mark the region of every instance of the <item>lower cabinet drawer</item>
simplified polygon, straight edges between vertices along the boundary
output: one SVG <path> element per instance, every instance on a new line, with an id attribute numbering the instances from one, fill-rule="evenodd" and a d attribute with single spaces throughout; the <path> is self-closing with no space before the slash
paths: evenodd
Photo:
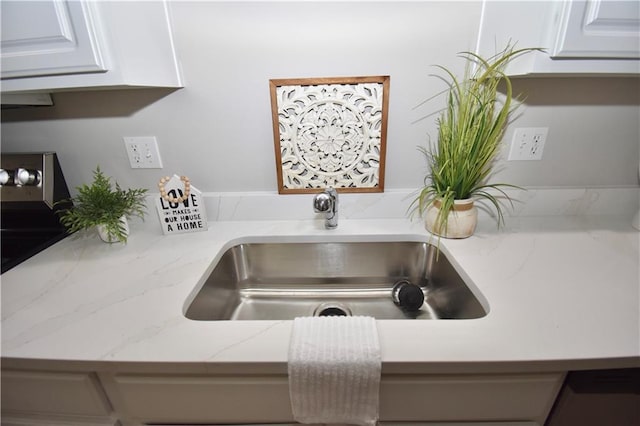
<path id="1" fill-rule="evenodd" d="M 378 422 L 376 426 L 542 426 L 537 423 L 531 422 L 453 422 L 455 423 L 447 422 Z M 235 424 L 231 425 L 215 424 L 204 425 L 200 424 L 193 424 L 189 425 L 185 424 L 150 424 L 147 426 L 300 426 L 300 423 L 271 423 L 267 424 L 263 423 L 253 423 L 251 424 L 246 423 L 242 424 Z M 326 426 L 322 424 L 311 425 L 312 426 Z"/>
<path id="2" fill-rule="evenodd" d="M 380 410 L 381 420 L 396 421 L 428 420 L 447 421 L 502 421 L 515 420 L 532 421 L 543 424 L 553 404 L 563 381 L 564 374 L 510 375 L 496 375 L 426 376 L 410 378 L 403 376 L 396 377 L 386 376 L 380 392 Z"/>
<path id="3" fill-rule="evenodd" d="M 128 421 L 144 423 L 172 423 L 177 424 L 200 423 L 208 424 L 223 423 L 284 423 L 293 421 L 291 412 L 287 378 L 280 376 L 266 376 L 236 377 L 160 376 L 116 375 L 111 383 L 103 376 L 103 381 L 117 412 L 121 413 Z"/>
<path id="4" fill-rule="evenodd" d="M 1 402 L 3 417 L 8 412 L 48 413 L 64 415 L 95 416 L 109 416 L 111 411 L 110 406 L 101 388 L 96 376 L 91 373 L 63 372 L 48 372 L 13 370 L 2 370 L 1 377 L 1 387 L 2 391 Z"/>
<path id="5" fill-rule="evenodd" d="M 378 422 L 376 426 L 542 426 L 537 423 L 531 422 L 453 422 L 455 423 L 447 422 Z M 263 423 L 253 423 L 251 424 L 245 423 L 243 424 L 224 425 L 220 424 L 211 424 L 207 425 L 197 424 L 185 425 L 187 424 L 150 424 L 147 426 L 300 426 L 300 423 L 271 423 L 267 424 Z M 311 425 L 312 426 L 326 426 L 322 424 Z"/>
<path id="6" fill-rule="evenodd" d="M 204 376 L 164 376 L 116 375 L 102 380 L 117 412 L 122 413 L 130 421 L 143 423 L 200 424 L 249 423 L 285 423 L 293 421 L 291 412 L 287 378 L 283 376 L 258 376 L 236 377 Z M 380 396 L 380 420 L 384 422 L 519 421 L 543 424 L 561 385 L 564 374 L 501 375 L 384 376 L 381 383 Z"/>

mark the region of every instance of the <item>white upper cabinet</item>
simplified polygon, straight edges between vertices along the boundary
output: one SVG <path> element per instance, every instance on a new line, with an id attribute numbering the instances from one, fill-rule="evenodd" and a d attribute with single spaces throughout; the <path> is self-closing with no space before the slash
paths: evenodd
<path id="1" fill-rule="evenodd" d="M 168 1 L 140 1 L 122 2 L 79 0 L 4 1 L 0 2 L 1 22 L 1 73 L 3 94 L 126 87 L 182 87 L 178 61 L 175 54 Z"/>
<path id="2" fill-rule="evenodd" d="M 627 0 L 623 1 L 599 0 L 575 1 L 563 1 L 555 45 L 551 54 L 552 58 L 621 58 L 636 59 L 640 58 L 640 2 Z"/>
<path id="3" fill-rule="evenodd" d="M 1 5 L 2 64 L 1 73 L 2 78 L 9 78 L 90 72 L 106 72 L 107 68 L 101 53 L 102 49 L 98 42 L 100 38 L 94 24 L 93 13 L 86 2 L 65 2 L 56 0 L 31 2 L 27 1 L 3 1 Z"/>
<path id="4" fill-rule="evenodd" d="M 511 42 L 517 43 L 516 47 L 542 47 L 545 51 L 526 55 L 513 62 L 507 71 L 511 75 L 630 75 L 640 74 L 640 3 L 636 0 L 566 0 L 544 1 L 507 1 L 485 0 L 483 4 L 483 16 L 480 28 L 477 52 L 485 56 L 491 56 Z"/>

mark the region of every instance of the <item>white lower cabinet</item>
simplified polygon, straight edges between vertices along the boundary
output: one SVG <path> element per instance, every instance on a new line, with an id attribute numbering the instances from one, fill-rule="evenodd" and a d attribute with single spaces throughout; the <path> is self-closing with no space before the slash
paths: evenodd
<path id="1" fill-rule="evenodd" d="M 2 394 L 1 398 L 2 418 L 2 426 L 18 425 L 22 426 L 31 425 L 59 425 L 110 426 L 117 425 L 118 421 L 113 415 L 111 406 L 95 374 L 87 372 L 63 372 L 8 370 L 2 370 L 1 378 Z"/>
<path id="2" fill-rule="evenodd" d="M 173 424 L 177 425 L 204 424 L 277 424 L 293 422 L 286 376 L 248 376 L 242 377 L 115 374 L 99 376 L 114 407 L 124 425 L 151 424 Z M 392 375 L 383 377 L 380 392 L 380 421 L 385 425 L 414 424 L 437 425 L 443 423 L 462 422 L 466 425 L 492 425 L 499 421 L 501 426 L 512 425 L 543 425 L 565 377 L 562 373 L 502 375 Z"/>
<path id="3" fill-rule="evenodd" d="M 452 422 L 384 422 L 379 422 L 377 426 L 543 426 L 539 424 L 534 422 Z"/>
<path id="4" fill-rule="evenodd" d="M 130 368 L 126 374 L 103 367 L 101 372 L 37 370 L 23 366 L 15 369 L 3 368 L 2 373 L 2 426 L 59 426 L 64 425 L 75 426 L 203 425 L 250 424 L 295 424 L 291 412 L 287 375 L 171 374 L 171 366 L 165 366 L 162 373 L 147 369 L 145 374 L 139 374 Z M 391 374 L 383 375 L 380 390 L 380 425 L 385 426 L 437 425 L 446 426 L 539 426 L 544 424 L 564 379 L 564 373 L 496 374 L 425 375 Z"/>
<path id="5" fill-rule="evenodd" d="M 100 376 L 106 391 L 115 409 L 121 416 L 127 425 L 162 423 L 185 424 L 195 423 L 202 424 L 247 423 L 279 423 L 292 421 L 287 376 L 248 376 L 244 377 L 204 376 L 169 376 L 116 374 Z"/>
<path id="6" fill-rule="evenodd" d="M 494 421 L 525 420 L 543 423 L 551 409 L 564 377 L 562 374 L 538 374 L 536 375 L 462 375 L 424 376 L 408 377 L 404 376 L 386 377 L 382 382 L 380 394 L 380 410 L 381 420 L 406 421 L 422 420 L 439 421 Z"/>
<path id="7" fill-rule="evenodd" d="M 531 422 L 453 422 L 455 423 L 447 422 L 378 422 L 377 426 L 542 426 L 537 423 Z M 212 424 L 208 425 L 196 424 L 190 425 L 178 424 L 170 425 L 164 424 L 148 425 L 151 426 L 297 426 L 301 423 L 250 423 L 252 424 L 247 423 L 243 424 L 236 424 L 232 425 L 224 424 Z M 319 424 L 316 426 L 323 426 L 325 425 Z"/>

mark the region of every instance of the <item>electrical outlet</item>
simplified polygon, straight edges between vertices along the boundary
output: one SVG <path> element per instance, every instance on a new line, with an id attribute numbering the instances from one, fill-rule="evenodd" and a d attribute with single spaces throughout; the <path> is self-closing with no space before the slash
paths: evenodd
<path id="1" fill-rule="evenodd" d="M 128 157 L 130 162 L 131 168 L 163 168 L 156 139 L 153 135 L 149 137 L 123 137 Z"/>
<path id="2" fill-rule="evenodd" d="M 533 160 L 541 160 L 548 132 L 548 128 L 516 128 L 513 137 L 508 157 L 508 161 Z"/>

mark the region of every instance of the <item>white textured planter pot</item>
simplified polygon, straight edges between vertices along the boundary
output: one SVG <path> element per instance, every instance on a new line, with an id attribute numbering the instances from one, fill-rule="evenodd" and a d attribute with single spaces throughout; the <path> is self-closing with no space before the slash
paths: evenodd
<path id="1" fill-rule="evenodd" d="M 440 210 L 440 202 L 437 200 L 428 207 L 426 211 L 425 224 L 426 229 L 430 232 L 441 237 L 454 239 L 458 239 L 470 237 L 475 231 L 477 223 L 478 213 L 476 208 L 472 199 L 467 199 L 463 200 L 454 200 L 454 208 L 449 212 L 447 225 L 443 232 L 438 232 L 440 227 L 436 223 Z"/>
<path id="2" fill-rule="evenodd" d="M 116 235 L 111 235 L 107 230 L 104 225 L 97 225 L 98 234 L 103 242 L 110 243 L 120 242 L 119 241 Z M 125 235 L 129 236 L 129 228 L 128 221 L 125 215 L 120 217 L 120 222 L 124 225 Z"/>

